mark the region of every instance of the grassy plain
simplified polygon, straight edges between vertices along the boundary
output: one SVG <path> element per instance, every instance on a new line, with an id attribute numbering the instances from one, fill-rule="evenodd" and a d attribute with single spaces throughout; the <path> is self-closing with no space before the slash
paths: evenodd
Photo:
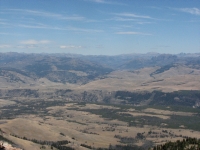
<path id="1" fill-rule="evenodd" d="M 170 92 L 180 90 L 200 90 L 200 79 L 199 81 L 200 70 L 196 69 L 189 68 L 182 66 L 176 66 L 178 67 L 173 67 L 166 71 L 162 73 L 150 75 L 159 68 L 158 67 L 148 68 L 144 68 L 139 70 L 131 71 L 116 71 L 112 72 L 104 79 L 100 79 L 79 87 L 79 88 L 84 89 L 90 90 L 93 89 L 97 89 L 101 90 L 106 89 L 114 91 L 120 90 L 135 91 L 144 91 L 161 90 L 166 92 Z"/>
<path id="2" fill-rule="evenodd" d="M 160 144 L 169 141 L 176 141 L 176 140 L 188 137 L 193 137 L 200 138 L 200 129 L 194 127 L 188 125 L 187 120 L 183 122 L 175 122 L 171 124 L 167 124 L 166 121 L 169 122 L 174 121 L 174 116 L 182 118 L 186 117 L 195 118 L 197 114 L 196 112 L 185 112 L 169 110 L 169 108 L 163 109 L 143 107 L 129 106 L 125 107 L 120 105 L 113 105 L 82 103 L 70 103 L 66 102 L 65 104 L 57 106 L 44 107 L 45 114 L 35 114 L 30 112 L 25 114 L 20 114 L 14 119 L 1 119 L 0 127 L 5 133 L 6 137 L 25 149 L 39 149 L 42 145 L 34 143 L 28 140 L 24 140 L 23 137 L 30 139 L 35 139 L 43 141 L 58 141 L 67 140 L 71 142 L 67 145 L 76 149 L 86 149 L 80 144 L 85 144 L 89 146 L 97 148 L 99 147 L 108 148 L 110 144 L 114 145 L 119 144 L 134 144 L 140 146 L 150 146 L 154 144 Z M 51 147 L 45 145 L 47 149 Z M 195 125 L 199 125 L 198 121 Z M 17 134 L 17 137 L 12 136 Z"/>

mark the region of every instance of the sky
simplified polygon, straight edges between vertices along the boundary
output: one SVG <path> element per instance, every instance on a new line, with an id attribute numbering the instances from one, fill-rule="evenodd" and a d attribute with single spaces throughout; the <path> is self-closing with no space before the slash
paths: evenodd
<path id="1" fill-rule="evenodd" d="M 114 55 L 134 53 L 146 53 L 150 52 L 179 54 L 180 53 L 200 53 L 200 0 L 0 0 L 0 52 L 49 53 L 71 53 L 87 55 Z"/>

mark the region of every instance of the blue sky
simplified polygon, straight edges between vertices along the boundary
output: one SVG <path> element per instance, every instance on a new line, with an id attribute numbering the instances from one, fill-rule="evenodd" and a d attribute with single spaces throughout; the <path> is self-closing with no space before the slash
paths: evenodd
<path id="1" fill-rule="evenodd" d="M 16 0 L 0 0 L 0 52 L 14 52 L 37 53 L 74 53 L 88 55 L 113 55 L 133 53 L 146 53 L 150 52 L 167 53 L 200 53 L 200 0 Z"/>

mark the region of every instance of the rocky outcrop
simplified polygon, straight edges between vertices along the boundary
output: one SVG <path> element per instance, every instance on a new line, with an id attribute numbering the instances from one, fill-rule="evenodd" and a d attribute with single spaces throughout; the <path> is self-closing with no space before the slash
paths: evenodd
<path id="1" fill-rule="evenodd" d="M 5 150 L 5 146 L 4 148 L 3 143 L 1 143 L 0 146 L 0 150 Z"/>
<path id="2" fill-rule="evenodd" d="M 0 150 L 21 150 L 23 149 L 13 147 L 11 144 L 0 142 L 1 143 L 0 146 Z"/>

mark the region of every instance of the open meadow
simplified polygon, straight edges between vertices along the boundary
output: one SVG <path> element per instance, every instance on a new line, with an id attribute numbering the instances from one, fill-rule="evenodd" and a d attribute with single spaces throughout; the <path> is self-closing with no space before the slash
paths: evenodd
<path id="1" fill-rule="evenodd" d="M 189 109 L 186 111 L 177 111 L 173 108 L 165 107 L 166 108 L 158 107 L 143 107 L 135 106 L 111 105 L 88 103 L 59 102 L 58 100 L 53 106 L 51 101 L 38 101 L 34 103 L 29 103 L 28 107 L 33 107 L 33 110 L 24 109 L 27 107 L 27 103 L 22 103 L 6 116 L 0 120 L 0 126 L 2 133 L 5 137 L 24 149 L 38 149 L 42 147 L 48 149 L 52 148 L 49 143 L 60 141 L 68 141 L 68 143 L 63 145 L 77 149 L 83 150 L 81 149 L 107 148 L 112 145 L 122 145 L 131 144 L 147 148 L 157 144 L 165 143 L 168 141 L 174 141 L 189 137 L 200 138 L 199 116 L 200 110 L 196 111 Z M 12 106 L 8 104 L 4 109 L 8 109 Z M 42 102 L 44 106 L 40 106 Z M 38 108 L 36 107 L 38 102 Z"/>

